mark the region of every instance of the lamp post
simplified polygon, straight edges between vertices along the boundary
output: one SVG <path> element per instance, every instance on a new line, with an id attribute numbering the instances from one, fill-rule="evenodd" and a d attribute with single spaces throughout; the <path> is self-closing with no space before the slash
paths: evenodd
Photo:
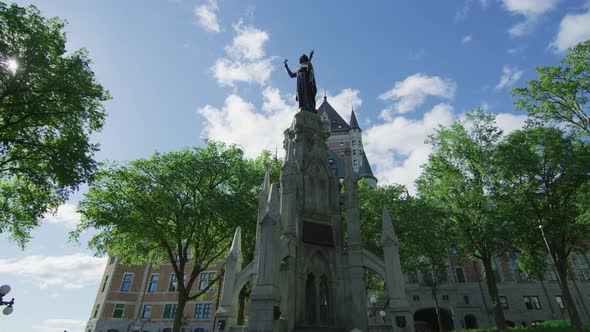
<path id="1" fill-rule="evenodd" d="M 553 265 L 556 271 L 556 274 L 560 288 L 562 288 L 562 278 L 561 276 L 550 246 L 544 232 L 543 227 L 539 219 L 539 223 L 538 228 L 540 231 L 547 249 Z M 565 296 L 562 296 L 562 299 L 567 309 L 568 304 L 565 298 Z M 563 314 L 563 309 L 562 311 L 562 316 Z M 571 321 L 571 316 L 570 319 Z"/>
<path id="2" fill-rule="evenodd" d="M 9 301 L 4 301 L 3 297 L 9 293 L 11 289 L 12 288 L 8 285 L 2 285 L 4 286 L 0 286 L 0 306 L 2 305 L 6 305 L 6 309 L 5 307 L 2 314 L 9 315 L 13 312 L 14 298 L 13 298 Z"/>
<path id="3" fill-rule="evenodd" d="M 383 310 L 388 306 L 389 302 L 389 300 L 387 301 L 385 305 L 381 306 L 377 305 L 377 299 L 375 296 L 371 296 L 370 299 L 370 308 L 369 317 L 373 317 L 375 322 L 376 322 L 377 317 L 377 313 L 383 320 L 384 323 L 385 321 L 386 312 Z"/>

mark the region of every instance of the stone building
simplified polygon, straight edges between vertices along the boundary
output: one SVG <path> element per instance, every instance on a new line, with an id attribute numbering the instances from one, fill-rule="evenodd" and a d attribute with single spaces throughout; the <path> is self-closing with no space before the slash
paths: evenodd
<path id="1" fill-rule="evenodd" d="M 345 157 L 345 150 L 350 149 L 352 156 L 352 166 L 355 173 L 358 177 L 365 180 L 370 186 L 375 187 L 377 184 L 377 180 L 373 173 L 364 150 L 362 139 L 362 130 L 359 125 L 354 109 L 352 110 L 350 122 L 348 124 L 329 103 L 326 96 L 317 111 L 321 119 L 329 129 L 330 134 L 326 141 L 328 148 L 328 161 L 330 166 L 340 180 L 344 180 L 346 166 Z"/>
<path id="2" fill-rule="evenodd" d="M 104 272 L 92 310 L 85 331 L 120 332 L 134 331 L 165 332 L 171 331 L 177 303 L 177 287 L 176 276 L 170 263 L 165 263 L 156 268 L 150 264 L 142 265 L 121 265 L 116 257 L 110 257 Z M 213 320 L 220 289 L 219 284 L 208 290 L 201 300 L 187 304 L 184 311 L 186 332 L 200 332 L 213 331 Z M 209 270 L 201 273 L 195 287 L 202 289 L 207 286 L 210 279 L 214 279 L 223 262 L 215 262 Z"/>

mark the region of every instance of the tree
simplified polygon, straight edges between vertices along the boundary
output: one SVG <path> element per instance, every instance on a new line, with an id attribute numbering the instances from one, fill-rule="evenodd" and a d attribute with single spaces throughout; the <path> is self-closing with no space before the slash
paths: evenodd
<path id="1" fill-rule="evenodd" d="M 439 308 L 438 295 L 439 285 L 448 281 L 448 252 L 452 245 L 452 235 L 445 222 L 445 216 L 440 210 L 433 207 L 421 199 L 408 196 L 404 203 L 400 205 L 398 214 L 399 218 L 396 222 L 400 240 L 400 248 L 403 270 L 407 273 L 414 273 L 422 276 L 423 284 L 430 288 L 438 321 L 439 331 L 443 331 L 443 323 Z"/>
<path id="2" fill-rule="evenodd" d="M 85 49 L 66 53 L 64 22 L 57 18 L 45 19 L 33 5 L 25 8 L 0 2 L 0 229 L 8 231 L 10 238 L 23 247 L 29 239 L 31 229 L 38 225 L 39 221 L 46 212 L 54 210 L 67 199 L 70 194 L 90 178 L 97 166 L 93 158 L 99 146 L 90 142 L 90 134 L 101 130 L 106 116 L 102 102 L 110 98 L 108 94 L 96 80 L 90 66 L 91 62 Z"/>
<path id="3" fill-rule="evenodd" d="M 137 264 L 171 262 L 178 285 L 178 305 L 174 320 L 173 331 L 180 331 L 184 308 L 187 302 L 196 299 L 216 283 L 221 273 L 203 289 L 195 289 L 195 282 L 201 272 L 207 270 L 212 263 L 220 259 L 229 248 L 235 228 L 241 222 L 255 224 L 256 210 L 252 211 L 251 200 L 262 182 L 261 178 L 254 180 L 250 173 L 252 165 L 244 160 L 242 150 L 234 146 L 227 146 L 221 143 L 209 142 L 203 147 L 160 154 L 156 153 L 150 159 L 141 159 L 122 164 L 113 163 L 100 169 L 83 200 L 79 204 L 82 221 L 73 237 L 89 227 L 98 230 L 98 234 L 91 238 L 89 245 L 99 256 L 107 254 L 119 257 L 124 264 Z"/>
<path id="4" fill-rule="evenodd" d="M 506 330 L 506 324 L 498 293 L 492 261 L 498 252 L 504 251 L 510 244 L 505 242 L 511 226 L 499 213 L 492 194 L 496 179 L 494 161 L 497 145 L 503 132 L 495 126 L 495 117 L 480 110 L 468 113 L 468 119 L 471 125 L 469 130 L 460 122 L 456 122 L 449 128 L 442 127 L 427 140 L 434 148 L 422 173 L 417 182 L 418 196 L 434 207 L 441 210 L 446 216 L 447 226 L 455 235 L 459 249 L 468 254 L 470 259 L 478 261 L 483 265 L 487 287 L 492 301 L 495 321 L 498 330 Z"/>
<path id="5" fill-rule="evenodd" d="M 526 254 L 519 264 L 529 275 L 543 269 L 547 252 L 543 238 L 548 239 L 546 244 L 557 271 L 563 296 L 572 322 L 578 331 L 582 331 L 582 324 L 574 301 L 568 287 L 568 278 L 569 270 L 568 257 L 575 251 L 587 246 L 588 234 L 590 234 L 590 221 L 586 216 L 588 203 L 587 196 L 590 177 L 590 146 L 557 128 L 537 127 L 511 133 L 500 145 L 498 156 L 505 191 L 520 211 L 519 218 L 523 228 L 521 232 L 519 247 Z M 538 227 L 542 227 L 543 234 L 539 233 Z"/>
<path id="6" fill-rule="evenodd" d="M 528 82 L 527 87 L 514 89 L 512 94 L 519 99 L 514 103 L 518 110 L 526 110 L 533 123 L 542 124 L 549 122 L 557 124 L 565 124 L 582 135 L 590 136 L 590 121 L 588 105 L 590 94 L 590 40 L 578 44 L 575 48 L 568 49 L 568 53 L 559 66 L 541 66 L 537 67 L 538 78 Z"/>

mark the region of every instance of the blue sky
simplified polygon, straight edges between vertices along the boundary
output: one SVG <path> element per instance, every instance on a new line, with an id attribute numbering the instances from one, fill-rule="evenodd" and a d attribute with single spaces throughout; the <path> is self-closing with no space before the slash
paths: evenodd
<path id="1" fill-rule="evenodd" d="M 294 96 L 295 82 L 288 77 L 281 64 L 284 58 L 296 69 L 300 54 L 315 49 L 313 61 L 321 99 L 325 90 L 330 103 L 347 119 L 353 104 L 364 132 L 365 151 L 381 184 L 396 182 L 411 186 L 431 149 L 423 141 L 439 124 L 448 125 L 473 107 L 482 107 L 498 114 L 498 124 L 507 131 L 520 127 L 525 119 L 524 115 L 513 111 L 510 89 L 535 77 L 535 65 L 557 65 L 567 48 L 582 40 L 590 39 L 590 1 L 567 0 L 339 1 L 306 1 L 290 2 L 210 0 L 142 1 L 52 1 L 17 1 L 22 5 L 34 3 L 45 16 L 57 16 L 67 20 L 68 50 L 88 48 L 98 81 L 109 90 L 113 99 L 105 104 L 109 115 L 104 131 L 94 139 L 102 145 L 98 160 L 127 160 L 150 156 L 155 150 L 168 151 L 201 144 L 206 137 L 243 145 L 248 156 L 255 157 L 262 149 L 281 150 L 282 134 L 296 110 Z M 75 203 L 81 196 L 81 192 L 33 233 L 34 238 L 24 251 L 5 241 L 0 259 L 1 283 L 11 284 L 16 303 L 13 315 L 1 317 L 0 331 L 81 331 L 90 313 L 104 265 L 104 259 L 94 258 L 85 246 L 68 242 L 67 233 L 76 222 Z"/>

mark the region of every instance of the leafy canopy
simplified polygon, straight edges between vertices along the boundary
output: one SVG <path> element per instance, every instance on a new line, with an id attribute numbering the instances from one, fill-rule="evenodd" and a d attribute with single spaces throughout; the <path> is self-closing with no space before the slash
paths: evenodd
<path id="1" fill-rule="evenodd" d="M 25 8 L 0 2 L 0 228 L 8 231 L 9 237 L 23 247 L 30 237 L 29 233 L 47 211 L 53 210 L 67 199 L 69 194 L 90 178 L 96 167 L 93 157 L 99 146 L 90 142 L 90 134 L 101 130 L 106 116 L 102 102 L 110 98 L 108 94 L 96 80 L 90 66 L 91 62 L 86 51 L 82 49 L 66 54 L 64 22 L 57 18 L 48 19 L 41 16 L 39 10 L 32 6 Z"/>
<path id="2" fill-rule="evenodd" d="M 523 110 L 527 111 L 532 122 L 536 124 L 553 123 L 566 125 L 581 135 L 590 136 L 589 100 L 590 96 L 590 39 L 568 50 L 568 53 L 559 66 L 541 66 L 537 67 L 538 78 L 528 82 L 527 87 L 513 89 L 513 95 L 518 98 L 515 104 L 517 110 Z"/>

